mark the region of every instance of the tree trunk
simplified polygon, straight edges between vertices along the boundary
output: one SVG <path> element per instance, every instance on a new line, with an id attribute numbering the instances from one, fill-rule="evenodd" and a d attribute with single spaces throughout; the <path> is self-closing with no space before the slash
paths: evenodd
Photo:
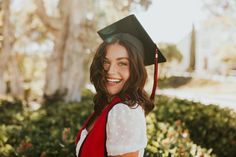
<path id="1" fill-rule="evenodd" d="M 188 70 L 189 72 L 193 72 L 195 70 L 196 58 L 196 41 L 195 28 L 193 24 L 191 38 L 190 51 L 190 55 L 189 66 Z"/>
<path id="2" fill-rule="evenodd" d="M 55 95 L 57 93 L 64 93 L 62 89 L 61 91 L 61 75 L 63 67 L 63 63 L 65 42 L 67 34 L 67 26 L 68 28 L 67 20 L 69 19 L 62 19 L 61 28 L 60 28 L 55 35 L 54 48 L 54 50 L 50 57 L 48 58 L 47 62 L 46 77 L 44 91 L 44 95 L 49 96 Z"/>
<path id="3" fill-rule="evenodd" d="M 44 94 L 46 97 L 55 96 L 65 96 L 62 98 L 66 101 L 80 101 L 81 96 L 80 95 L 81 89 L 84 84 L 83 61 L 84 55 L 83 50 L 82 43 L 86 35 L 83 30 L 83 24 L 85 16 L 86 10 L 86 1 L 80 0 L 72 0 L 68 1 L 64 0 L 61 0 L 59 7 L 61 15 L 61 21 L 59 29 L 57 29 L 55 36 L 55 40 L 54 51 L 48 61 L 46 72 L 46 80 Z M 42 1 L 38 0 L 38 7 L 41 8 L 41 14 L 42 20 L 46 19 L 47 22 L 51 27 L 49 17 L 45 17 L 48 15 L 43 14 Z"/>
<path id="4" fill-rule="evenodd" d="M 114 11 L 115 9 L 111 7 L 102 7 L 104 6 L 103 2 L 99 5 L 101 1 L 86 0 L 60 0 L 59 3 L 60 15 L 60 19 L 51 18 L 46 15 L 44 6 L 43 5 L 43 0 L 36 0 L 38 7 L 38 12 L 41 19 L 49 29 L 53 30 L 56 35 L 54 44 L 54 51 L 50 58 L 48 59 L 48 63 L 46 73 L 46 81 L 44 93 L 45 97 L 51 99 L 58 98 L 62 98 L 67 101 L 80 101 L 80 92 L 85 82 L 84 63 L 86 61 L 85 57 L 87 54 L 85 53 L 86 49 L 95 50 L 92 43 L 97 42 L 97 40 L 89 41 L 85 41 L 88 39 L 93 39 L 96 35 L 95 30 L 95 25 L 96 25 L 105 19 L 101 20 L 97 18 L 102 16 L 101 12 L 103 12 L 105 8 L 109 13 L 109 17 L 117 17 L 125 11 L 120 12 Z M 117 1 L 107 1 L 106 3 L 111 4 L 115 3 L 115 6 L 118 6 Z M 126 5 L 122 2 L 118 4 L 121 6 Z M 145 2 L 148 0 L 144 0 L 141 2 Z M 97 16 L 93 20 L 93 16 Z M 90 17 L 90 13 L 93 14 Z M 103 10 L 101 11 L 101 7 Z"/>
<path id="5" fill-rule="evenodd" d="M 0 90 L 0 94 L 4 94 L 3 95 L 7 93 L 14 97 L 22 98 L 23 96 L 23 81 L 22 76 L 20 73 L 18 64 L 16 58 L 15 54 L 12 53 L 12 48 L 14 41 L 13 27 L 12 26 L 10 22 L 10 1 L 8 0 L 3 0 L 2 4 L 3 12 L 4 12 L 3 17 L 3 45 L 2 50 L 0 54 L 0 61 L 1 59 L 0 66 Z M 6 82 L 9 82 L 9 86 L 8 88 Z"/>
<path id="6" fill-rule="evenodd" d="M 10 12 L 9 9 L 10 1 L 6 0 L 3 0 L 2 4 L 3 14 L 3 30 L 2 35 L 4 38 L 2 46 L 3 44 L 3 46 L 1 50 L 0 57 L 0 94 L 5 95 L 6 93 L 7 86 L 6 85 L 6 76 L 7 76 L 6 72 L 7 68 L 7 61 L 9 57 L 9 53 L 8 53 L 10 49 L 9 45 L 10 41 L 10 39 L 9 38 L 5 38 L 6 36 L 6 35 L 10 34 L 9 31 L 7 28 L 9 28 L 9 16 Z M 8 36 L 11 37 L 10 35 Z"/>

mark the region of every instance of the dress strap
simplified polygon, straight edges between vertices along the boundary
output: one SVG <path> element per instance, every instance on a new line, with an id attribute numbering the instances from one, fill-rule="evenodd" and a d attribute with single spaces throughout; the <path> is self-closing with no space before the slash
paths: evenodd
<path id="1" fill-rule="evenodd" d="M 76 140 L 75 143 L 77 144 L 80 138 L 81 133 L 84 128 L 85 130 L 85 128 L 87 125 L 89 121 L 92 117 L 94 114 L 94 112 L 91 114 L 90 115 L 85 122 L 82 127 L 77 134 Z"/>

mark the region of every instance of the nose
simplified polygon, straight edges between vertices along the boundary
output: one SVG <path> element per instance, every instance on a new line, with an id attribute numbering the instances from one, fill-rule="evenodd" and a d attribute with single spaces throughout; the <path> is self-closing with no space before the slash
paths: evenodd
<path id="1" fill-rule="evenodd" d="M 110 74 L 115 74 L 116 72 L 116 68 L 115 64 L 110 64 L 107 71 L 107 74 L 112 75 Z"/>

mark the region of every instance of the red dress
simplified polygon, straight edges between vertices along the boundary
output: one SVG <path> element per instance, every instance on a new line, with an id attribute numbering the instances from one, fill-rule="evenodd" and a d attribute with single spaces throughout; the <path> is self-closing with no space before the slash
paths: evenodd
<path id="1" fill-rule="evenodd" d="M 106 106 L 106 107 L 98 118 L 94 124 L 93 128 L 89 133 L 81 146 L 78 156 L 79 157 L 107 157 L 106 144 L 106 126 L 108 114 L 112 107 L 121 101 L 121 99 L 117 97 L 115 98 L 114 98 L 110 104 Z M 85 129 L 86 126 L 93 114 L 91 114 L 83 126 L 77 134 L 76 143 L 77 144 L 80 138 L 81 133 L 83 129 Z"/>

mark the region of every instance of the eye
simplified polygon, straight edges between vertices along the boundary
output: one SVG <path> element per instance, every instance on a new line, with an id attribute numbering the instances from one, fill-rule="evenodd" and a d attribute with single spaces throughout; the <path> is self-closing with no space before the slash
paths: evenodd
<path id="1" fill-rule="evenodd" d="M 106 60 L 103 61 L 103 66 L 104 64 L 108 64 L 110 63 Z"/>
<path id="2" fill-rule="evenodd" d="M 119 62 L 118 65 L 121 66 L 128 66 L 128 63 L 126 62 Z"/>
<path id="3" fill-rule="evenodd" d="M 111 63 L 107 60 L 104 60 L 103 63 L 103 65 L 106 65 Z"/>
<path id="4" fill-rule="evenodd" d="M 111 63 L 107 60 L 104 60 L 103 62 L 103 66 L 104 70 L 107 70 L 110 64 Z"/>

